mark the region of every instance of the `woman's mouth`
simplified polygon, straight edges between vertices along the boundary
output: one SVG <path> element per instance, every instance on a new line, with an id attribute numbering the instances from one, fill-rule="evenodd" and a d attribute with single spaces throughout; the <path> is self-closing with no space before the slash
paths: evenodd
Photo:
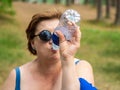
<path id="1" fill-rule="evenodd" d="M 51 47 L 51 51 L 54 53 L 55 53 L 59 50 L 53 50 Z"/>

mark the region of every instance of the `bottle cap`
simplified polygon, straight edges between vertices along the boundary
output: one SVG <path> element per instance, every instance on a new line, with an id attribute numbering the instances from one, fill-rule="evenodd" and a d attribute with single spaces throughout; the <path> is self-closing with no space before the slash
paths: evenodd
<path id="1" fill-rule="evenodd" d="M 68 22 L 68 21 L 76 23 L 80 21 L 80 14 L 76 11 L 72 9 L 69 9 L 65 11 L 62 15 L 60 19 L 60 22 L 62 19 L 62 22 Z"/>

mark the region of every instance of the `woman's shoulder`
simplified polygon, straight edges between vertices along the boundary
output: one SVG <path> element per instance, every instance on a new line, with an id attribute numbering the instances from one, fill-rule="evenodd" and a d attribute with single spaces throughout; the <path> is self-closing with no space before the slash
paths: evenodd
<path id="1" fill-rule="evenodd" d="M 25 64 L 24 64 L 18 67 L 16 67 L 10 71 L 10 74 L 9 72 L 8 76 L 4 82 L 2 86 L 2 90 L 14 90 L 15 89 L 16 75 L 16 71 L 17 71 L 21 72 L 21 68 L 25 67 L 29 64 L 27 63 Z"/>
<path id="2" fill-rule="evenodd" d="M 76 64 L 78 65 L 76 66 L 87 67 L 91 68 L 92 67 L 90 63 L 86 60 L 83 60 L 78 58 L 74 58 L 74 62 L 80 62 Z"/>
<path id="3" fill-rule="evenodd" d="M 92 65 L 86 60 L 80 60 L 78 64 L 76 66 L 77 71 L 78 75 L 79 78 L 83 78 L 89 82 L 90 83 L 94 85 L 94 78 Z"/>
<path id="4" fill-rule="evenodd" d="M 15 78 L 16 76 L 14 68 L 9 74 L 7 78 L 3 84 L 2 86 L 2 90 L 14 90 L 15 84 Z"/>
<path id="5" fill-rule="evenodd" d="M 90 68 L 92 68 L 92 65 L 86 60 L 76 59 L 76 61 L 79 60 L 80 62 L 79 61 L 78 66 Z"/>
<path id="6" fill-rule="evenodd" d="M 76 66 L 80 67 L 83 67 L 92 68 L 91 64 L 86 60 L 83 60 L 78 58 L 74 58 L 74 62 L 80 62 L 76 64 L 78 65 Z"/>

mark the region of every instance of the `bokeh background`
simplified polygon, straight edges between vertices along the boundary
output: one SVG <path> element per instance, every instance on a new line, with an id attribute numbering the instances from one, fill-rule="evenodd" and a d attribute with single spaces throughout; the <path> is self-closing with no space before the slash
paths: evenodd
<path id="1" fill-rule="evenodd" d="M 81 21 L 77 24 L 81 26 L 80 27 L 82 34 L 81 46 L 76 55 L 77 58 L 84 59 L 90 62 L 93 67 L 95 80 L 95 86 L 100 90 L 120 90 L 120 37 L 120 0 L 0 0 L 0 88 L 3 83 L 12 69 L 25 63 L 34 59 L 35 57 L 28 52 L 26 39 L 25 30 L 32 16 L 36 13 L 42 12 L 42 11 L 47 9 L 60 7 L 62 8 L 69 9 L 73 9 L 77 10 L 80 13 L 81 17 Z"/>

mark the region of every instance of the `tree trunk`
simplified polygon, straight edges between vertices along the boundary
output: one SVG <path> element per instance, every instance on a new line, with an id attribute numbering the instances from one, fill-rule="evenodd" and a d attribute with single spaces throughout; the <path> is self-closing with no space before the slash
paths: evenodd
<path id="1" fill-rule="evenodd" d="M 24 2 L 26 0 L 20 0 Z"/>
<path id="2" fill-rule="evenodd" d="M 70 6 L 72 1 L 70 0 L 66 0 L 66 6 Z"/>
<path id="3" fill-rule="evenodd" d="M 60 0 L 54 0 L 55 4 L 59 4 L 60 2 Z"/>
<path id="4" fill-rule="evenodd" d="M 74 4 L 74 1 L 76 0 L 71 0 L 71 3 Z"/>
<path id="5" fill-rule="evenodd" d="M 97 0 L 92 0 L 92 5 L 95 6 L 96 6 L 97 2 Z"/>
<path id="6" fill-rule="evenodd" d="M 47 0 L 43 0 L 43 3 L 47 3 Z"/>
<path id="7" fill-rule="evenodd" d="M 102 18 L 102 0 L 97 0 L 97 20 L 101 20 Z"/>
<path id="8" fill-rule="evenodd" d="M 117 1 L 116 6 L 116 14 L 115 23 L 116 25 L 120 25 L 120 0 L 115 0 Z"/>
<path id="9" fill-rule="evenodd" d="M 110 18 L 110 0 L 106 0 L 106 18 Z"/>
<path id="10" fill-rule="evenodd" d="M 84 0 L 84 4 L 88 4 L 89 2 L 89 0 Z"/>
<path id="11" fill-rule="evenodd" d="M 111 0 L 111 4 L 112 6 L 116 6 L 117 2 L 116 0 Z"/>

